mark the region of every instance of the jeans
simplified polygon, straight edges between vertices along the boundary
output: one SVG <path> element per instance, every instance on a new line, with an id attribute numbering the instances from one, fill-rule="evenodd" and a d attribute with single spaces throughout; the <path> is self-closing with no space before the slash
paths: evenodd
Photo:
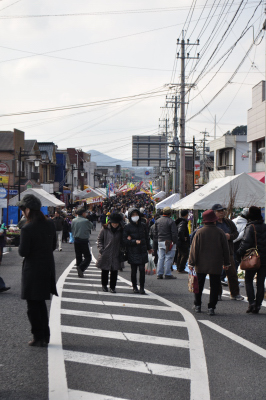
<path id="1" fill-rule="evenodd" d="M 209 299 L 208 308 L 213 308 L 215 310 L 218 299 L 220 284 L 220 275 L 213 274 L 209 274 L 210 282 L 210 295 Z M 197 273 L 199 288 L 199 293 L 194 295 L 195 296 L 194 305 L 197 306 L 201 306 L 201 302 L 202 294 L 206 277 L 207 274 L 203 273 Z"/>
<path id="2" fill-rule="evenodd" d="M 245 281 L 246 291 L 249 303 L 250 304 L 256 303 L 256 307 L 260 307 L 264 298 L 264 283 L 266 275 L 266 267 L 264 266 L 257 271 L 248 271 L 248 269 L 245 273 Z M 257 292 L 255 297 L 255 295 L 253 281 L 254 277 L 257 272 L 257 281 L 256 285 L 257 287 Z"/>
<path id="3" fill-rule="evenodd" d="M 56 231 L 56 236 L 57 248 L 60 249 L 62 248 L 62 239 L 63 231 Z"/>
<path id="4" fill-rule="evenodd" d="M 102 270 L 101 276 L 101 280 L 102 286 L 106 286 L 108 285 L 108 281 L 109 273 L 110 271 L 110 287 L 111 289 L 115 289 L 117 281 L 118 270 L 110 270 L 112 271 L 106 270 Z"/>
<path id="5" fill-rule="evenodd" d="M 139 267 L 140 276 L 139 279 L 140 283 L 140 287 L 143 288 L 144 288 L 145 280 L 145 264 L 141 264 L 139 265 L 135 264 L 131 264 L 131 280 L 133 288 L 137 286 L 137 271 Z"/>
<path id="6" fill-rule="evenodd" d="M 164 275 L 162 274 L 168 275 L 172 275 L 171 270 L 172 265 L 176 250 L 176 245 L 174 244 L 171 250 L 166 253 L 166 249 L 165 242 L 158 242 L 159 254 L 159 258 L 157 268 L 157 275 Z"/>
<path id="7" fill-rule="evenodd" d="M 28 317 L 31 324 L 31 331 L 34 337 L 34 339 L 39 340 L 45 340 L 49 341 L 50 334 L 48 314 L 46 305 L 45 300 L 38 301 L 32 300 L 27 300 L 27 308 L 28 306 L 27 313 Z"/>
<path id="8" fill-rule="evenodd" d="M 72 234 L 70 231 L 69 236 L 69 243 L 74 243 L 74 239 Z"/>
<path id="9" fill-rule="evenodd" d="M 233 255 L 230 255 L 230 265 L 228 270 L 225 270 L 226 275 L 228 279 L 229 291 L 230 289 L 231 296 L 235 296 L 239 295 L 239 287 L 238 278 L 235 267 L 234 263 L 234 259 Z M 221 296 L 222 292 L 222 286 L 220 283 L 220 289 L 219 293 Z"/>
<path id="10" fill-rule="evenodd" d="M 96 225 L 97 221 L 93 221 L 93 231 L 96 230 Z"/>
<path id="11" fill-rule="evenodd" d="M 89 247 L 89 243 L 88 241 L 80 242 L 76 242 L 75 240 L 74 245 L 76 256 L 76 265 L 80 267 L 80 269 L 84 272 L 88 267 L 91 261 L 91 255 Z M 82 260 L 82 256 L 84 256 L 84 260 Z"/>
<path id="12" fill-rule="evenodd" d="M 177 262 L 177 270 L 180 272 L 184 271 L 185 269 L 189 254 L 189 244 L 186 243 L 182 246 L 184 247 L 178 247 Z"/>

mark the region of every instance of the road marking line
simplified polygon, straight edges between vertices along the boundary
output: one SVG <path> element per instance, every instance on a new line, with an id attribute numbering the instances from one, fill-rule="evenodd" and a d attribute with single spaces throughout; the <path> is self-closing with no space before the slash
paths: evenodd
<path id="1" fill-rule="evenodd" d="M 119 397 L 114 397 L 107 395 L 103 395 L 90 392 L 86 392 L 75 390 L 73 390 L 69 389 L 69 400 L 126 400 L 128 399 L 117 398 Z"/>
<path id="2" fill-rule="evenodd" d="M 85 281 L 90 279 L 82 278 L 75 278 L 67 277 L 65 282 L 65 284 L 73 284 L 73 283 L 66 281 L 69 280 L 80 280 L 80 282 L 75 282 L 75 285 L 81 286 L 98 287 L 102 287 L 102 284 L 90 284 L 82 283 L 82 281 Z M 124 285 L 118 285 L 114 288 L 122 288 L 127 289 L 132 291 L 132 287 L 131 287 Z M 107 292 L 102 292 L 105 293 Z M 136 293 L 135 296 L 136 298 Z"/>
<path id="3" fill-rule="evenodd" d="M 266 307 L 266 302 L 264 299 L 262 302 L 262 306 L 265 307 Z M 222 291 L 230 296 L 230 292 L 226 290 L 224 290 Z M 248 302 L 248 300 L 246 296 L 242 296 L 244 297 L 244 301 L 243 299 L 244 302 Z"/>
<path id="4" fill-rule="evenodd" d="M 95 271 L 96 272 L 92 271 L 91 273 L 84 273 L 84 276 L 101 276 L 101 274 Z M 77 271 L 75 272 L 70 272 L 69 275 L 70 276 L 74 275 L 78 277 L 76 278 L 80 278 L 77 276 Z M 80 279 L 82 279 L 81 277 Z"/>
<path id="5" fill-rule="evenodd" d="M 152 311 L 156 311 L 158 310 L 162 311 L 177 312 L 177 310 L 173 309 L 170 308 L 170 307 L 141 304 L 137 303 L 123 303 L 113 302 L 94 300 L 81 299 L 71 298 L 66 298 L 62 297 L 61 301 L 68 302 L 87 304 L 100 305 L 118 307 L 145 309 L 148 309 Z M 150 296 L 148 297 L 144 297 L 148 299 L 152 297 Z M 84 293 L 87 291 L 81 291 Z M 66 291 L 70 291 L 68 290 L 63 290 Z"/>
<path id="6" fill-rule="evenodd" d="M 210 293 L 210 289 L 203 289 L 203 294 L 205 294 L 209 295 Z M 223 291 L 222 296 L 227 298 L 229 297 L 231 297 L 225 294 L 224 293 Z"/>
<path id="7" fill-rule="evenodd" d="M 170 326 L 183 327 L 187 328 L 186 322 L 182 321 L 170 320 L 153 318 L 137 317 L 125 315 L 114 314 L 102 313 L 82 311 L 77 310 L 61 309 L 61 314 L 93 318 L 113 320 L 127 322 L 132 322 L 148 324 L 153 324 Z"/>
<path id="8" fill-rule="evenodd" d="M 219 333 L 224 335 L 232 340 L 254 352 L 265 358 L 266 358 L 266 350 L 243 338 L 223 328 L 216 324 L 206 320 L 200 320 L 197 322 L 200 322 Z"/>
<path id="9" fill-rule="evenodd" d="M 50 310 L 50 319 L 49 324 L 51 328 L 51 335 L 50 340 L 51 344 L 49 344 L 48 349 L 48 371 L 49 393 L 49 400 L 68 400 L 68 390 L 65 367 L 64 366 L 64 356 L 62 346 L 61 321 L 58 317 L 60 315 L 61 303 L 61 299 L 64 282 L 67 276 L 75 261 L 72 261 L 59 278 L 57 282 L 58 297 L 53 295 Z"/>
<path id="10" fill-rule="evenodd" d="M 75 293 L 87 294 L 91 294 L 100 296 L 104 296 L 115 297 L 113 296 L 120 297 L 132 297 L 136 298 L 136 295 L 133 293 L 118 293 L 104 292 L 96 290 L 88 290 L 70 289 L 65 289 L 65 286 L 64 288 L 64 292 Z M 149 300 L 153 300 L 152 294 L 148 296 L 146 296 L 145 299 Z M 81 286 L 85 286 L 83 285 L 78 285 Z"/>
<path id="11" fill-rule="evenodd" d="M 65 361 L 75 362 L 80 363 L 94 365 L 103 367 L 112 368 L 130 371 L 138 373 L 142 373 L 169 377 L 183 379 L 191 379 L 191 372 L 189 368 L 175 367 L 177 366 L 151 363 L 135 360 L 115 357 L 86 353 L 64 350 Z"/>
<path id="12" fill-rule="evenodd" d="M 129 341 L 142 343 L 159 345 L 185 348 L 189 348 L 189 342 L 186 340 L 167 338 L 169 337 L 161 337 L 149 335 L 136 334 L 124 332 L 113 331 L 94 329 L 89 328 L 75 327 L 62 325 L 61 328 L 62 332 L 66 333 L 83 335 L 92 336 L 111 339 L 116 339 L 125 341 Z"/>
<path id="13" fill-rule="evenodd" d="M 158 299 L 161 302 L 171 307 L 182 315 L 187 325 L 190 345 L 190 354 L 191 376 L 191 386 L 190 400 L 210 400 L 209 382 L 207 366 L 202 336 L 199 326 L 193 314 L 185 309 L 158 295 L 153 292 L 153 297 Z M 128 282 L 125 278 L 121 278 L 121 281 Z M 150 293 L 148 289 L 146 293 Z"/>

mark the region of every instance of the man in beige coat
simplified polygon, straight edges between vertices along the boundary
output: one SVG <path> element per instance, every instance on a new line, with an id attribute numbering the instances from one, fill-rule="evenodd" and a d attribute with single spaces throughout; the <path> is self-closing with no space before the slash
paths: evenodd
<path id="1" fill-rule="evenodd" d="M 220 276 L 223 268 L 228 269 L 230 262 L 230 256 L 227 238 L 224 232 L 220 229 L 216 227 L 217 218 L 213 210 L 208 210 L 203 213 L 203 221 L 204 227 L 198 230 L 198 231 L 194 237 L 191 247 L 188 264 L 191 271 L 194 267 L 197 274 L 199 286 L 199 293 L 195 295 L 194 306 L 195 304 L 195 313 L 201 313 L 201 301 L 206 275 L 209 274 L 210 280 L 210 296 L 208 306 L 208 315 L 215 315 L 214 310 L 217 304 L 220 287 Z"/>

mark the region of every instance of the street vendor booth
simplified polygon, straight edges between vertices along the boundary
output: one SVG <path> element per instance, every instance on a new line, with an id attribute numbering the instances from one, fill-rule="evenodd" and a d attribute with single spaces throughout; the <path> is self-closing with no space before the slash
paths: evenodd
<path id="1" fill-rule="evenodd" d="M 166 195 L 166 192 L 162 191 L 160 191 L 152 197 L 154 201 L 155 200 L 156 202 L 156 200 L 159 201 L 165 199 Z"/>
<path id="2" fill-rule="evenodd" d="M 175 204 L 180 199 L 180 195 L 177 193 L 175 193 L 156 204 L 156 210 L 161 209 L 163 209 L 165 207 L 169 207 L 171 208 L 173 204 Z"/>
<path id="3" fill-rule="evenodd" d="M 39 198 L 43 207 L 64 207 L 65 203 L 56 198 L 55 196 L 50 194 L 43 189 L 31 188 L 29 188 L 21 193 L 20 195 L 20 199 L 22 199 L 25 195 L 30 194 L 32 194 Z M 19 200 L 18 201 L 18 196 L 16 196 L 9 200 L 9 205 L 12 206 L 16 206 Z"/>
<path id="4" fill-rule="evenodd" d="M 234 208 L 241 208 L 253 206 L 261 207 L 265 207 L 265 184 L 253 178 L 246 173 L 242 173 L 242 174 L 231 176 L 224 178 L 218 178 L 213 180 L 189 195 L 174 203 L 171 208 L 175 210 L 189 209 L 190 210 L 205 210 L 210 209 L 213 205 L 218 203 L 223 205 L 226 209 L 230 204 Z"/>

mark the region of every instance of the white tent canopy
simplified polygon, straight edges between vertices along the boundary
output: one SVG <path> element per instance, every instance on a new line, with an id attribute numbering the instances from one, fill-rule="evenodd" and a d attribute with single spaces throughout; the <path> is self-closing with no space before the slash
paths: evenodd
<path id="1" fill-rule="evenodd" d="M 240 208 L 249 207 L 253 205 L 259 207 L 265 207 L 265 184 L 257 180 L 245 173 L 224 178 L 217 178 L 172 205 L 172 209 L 178 210 L 185 209 L 203 210 L 210 209 L 213 205 L 218 203 L 227 208 L 231 199 L 234 199 L 233 204 L 234 208 Z"/>
<path id="2" fill-rule="evenodd" d="M 156 204 L 156 210 L 159 209 L 163 209 L 165 207 L 170 207 L 180 199 L 180 195 L 176 193 L 175 193 Z"/>
<path id="3" fill-rule="evenodd" d="M 32 188 L 28 188 L 28 189 L 22 192 L 20 196 L 21 200 L 25 195 L 29 194 L 33 194 L 34 195 L 41 200 L 42 206 L 51 207 L 64 207 L 65 203 L 56 198 L 55 196 L 50 194 L 43 189 Z M 16 206 L 16 205 L 19 200 L 18 201 L 18 196 L 16 196 L 11 199 L 10 198 L 9 205 L 12 206 Z"/>
<path id="4" fill-rule="evenodd" d="M 166 197 L 166 193 L 163 191 L 161 191 L 159 192 L 153 196 L 151 197 L 154 199 L 159 199 L 161 200 L 165 198 Z"/>
<path id="5" fill-rule="evenodd" d="M 79 198 L 84 199 L 92 197 L 101 197 L 106 198 L 106 195 L 105 195 L 97 189 L 94 189 L 90 187 L 89 187 L 79 192 L 77 195 Z"/>

